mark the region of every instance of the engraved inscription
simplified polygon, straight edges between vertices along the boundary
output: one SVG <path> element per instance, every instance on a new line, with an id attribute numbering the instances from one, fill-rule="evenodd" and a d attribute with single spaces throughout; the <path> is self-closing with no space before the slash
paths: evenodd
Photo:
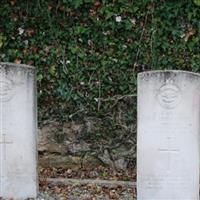
<path id="1" fill-rule="evenodd" d="M 12 99 L 14 93 L 13 89 L 13 85 L 12 81 L 8 80 L 4 81 L 0 81 L 0 101 L 2 102 L 6 102 Z"/>
<path id="2" fill-rule="evenodd" d="M 191 182 L 191 178 L 186 175 L 179 175 L 169 176 L 166 174 L 157 174 L 157 176 L 156 177 L 152 175 L 146 175 L 143 180 L 144 188 L 147 189 L 151 190 L 152 188 L 153 190 L 156 189 L 168 188 L 170 189 L 174 188 L 179 189 L 188 189 L 189 187 L 189 183 Z"/>
<path id="3" fill-rule="evenodd" d="M 139 77 L 138 88 L 138 120 L 137 155 L 137 198 L 141 200 L 184 200 L 199 199 L 199 142 L 198 138 L 200 117 L 199 116 L 199 90 L 198 93 L 196 89 L 200 84 L 200 76 L 195 76 L 191 73 L 176 71 L 156 71 L 148 73 L 148 81 L 144 80 Z"/>
<path id="4" fill-rule="evenodd" d="M 4 149 L 4 154 L 3 159 L 6 160 L 6 145 L 10 144 L 14 143 L 13 142 L 6 139 L 6 134 L 1 134 L 3 135 L 0 135 L 1 136 L 0 139 L 0 145 L 3 145 Z"/>
<path id="5" fill-rule="evenodd" d="M 146 127 L 142 129 L 143 133 L 143 134 L 148 135 L 150 134 L 154 136 L 160 136 L 158 135 L 167 136 L 169 134 L 179 136 L 177 135 L 181 135 L 183 136 L 188 135 L 193 133 L 192 124 L 193 123 L 189 123 L 185 122 L 185 124 L 182 124 L 178 122 L 174 122 L 170 124 L 156 124 L 158 125 L 150 124 L 150 123 L 146 125 Z M 165 129 L 162 127 L 164 126 L 168 127 Z"/>
<path id="6" fill-rule="evenodd" d="M 165 139 L 167 139 L 167 147 L 165 148 L 158 148 L 158 150 L 160 153 L 164 153 L 167 154 L 167 169 L 169 173 L 171 169 L 172 159 L 171 157 L 174 156 L 172 155 L 180 152 L 180 149 L 176 148 L 172 148 L 171 145 L 171 141 L 173 138 L 169 136 Z"/>
<path id="7" fill-rule="evenodd" d="M 159 103 L 163 108 L 168 109 L 172 109 L 174 108 L 180 103 L 181 99 L 181 92 L 178 86 L 174 84 L 172 80 L 167 80 L 165 84 L 161 86 L 158 92 L 157 97 Z"/>

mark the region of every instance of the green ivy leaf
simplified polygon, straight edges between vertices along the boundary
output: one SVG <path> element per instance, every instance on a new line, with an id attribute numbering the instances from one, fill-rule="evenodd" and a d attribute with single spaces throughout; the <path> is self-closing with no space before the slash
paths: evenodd
<path id="1" fill-rule="evenodd" d="M 6 39 L 7 38 L 2 35 L 0 35 L 0 48 L 3 46 L 4 42 Z"/>
<path id="2" fill-rule="evenodd" d="M 94 3 L 94 0 L 85 0 L 86 3 Z"/>
<path id="3" fill-rule="evenodd" d="M 56 72 L 55 65 L 52 65 L 49 70 L 49 73 L 53 76 L 54 76 Z"/>
<path id="4" fill-rule="evenodd" d="M 86 31 L 87 33 L 87 28 L 86 28 L 82 26 L 78 26 L 74 27 L 74 32 L 76 35 L 85 33 Z"/>
<path id="5" fill-rule="evenodd" d="M 194 3 L 198 6 L 200 6 L 200 0 L 193 0 Z"/>
<path id="6" fill-rule="evenodd" d="M 75 8 L 79 8 L 83 3 L 83 0 L 73 0 L 72 3 L 75 7 Z"/>
<path id="7" fill-rule="evenodd" d="M 37 75 L 37 81 L 41 81 L 43 79 L 43 75 L 42 74 L 38 74 L 40 75 Z"/>

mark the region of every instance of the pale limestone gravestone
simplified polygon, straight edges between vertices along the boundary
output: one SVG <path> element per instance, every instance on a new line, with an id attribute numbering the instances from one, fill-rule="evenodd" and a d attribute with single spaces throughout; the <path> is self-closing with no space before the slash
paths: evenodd
<path id="1" fill-rule="evenodd" d="M 37 196 L 37 180 L 36 161 L 37 163 L 36 144 L 36 93 L 35 70 L 33 67 L 23 65 L 17 65 L 9 63 L 0 63 L 0 197 L 3 198 L 17 199 L 34 198 Z"/>
<path id="2" fill-rule="evenodd" d="M 199 93 L 200 95 L 200 77 L 198 74 L 182 71 L 152 71 L 138 74 L 138 124 L 137 147 L 137 190 L 138 200 L 199 200 L 199 140 L 200 108 Z"/>

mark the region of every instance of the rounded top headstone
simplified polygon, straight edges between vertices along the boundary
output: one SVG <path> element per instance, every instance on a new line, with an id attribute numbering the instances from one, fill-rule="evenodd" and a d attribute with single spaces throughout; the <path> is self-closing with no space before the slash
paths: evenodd
<path id="1" fill-rule="evenodd" d="M 31 77 L 36 77 L 34 76 L 35 72 L 35 68 L 36 67 L 23 64 L 7 63 L 0 62 L 0 101 L 3 102 L 7 102 L 10 100 L 11 100 L 15 93 L 15 87 L 23 83 L 27 80 L 30 80 Z"/>
<path id="2" fill-rule="evenodd" d="M 153 70 L 151 71 L 146 71 L 138 73 L 139 78 L 140 77 L 149 75 L 153 75 L 151 76 L 158 74 L 164 74 L 168 75 L 173 74 L 185 74 L 197 76 L 200 76 L 200 74 L 198 73 L 188 71 L 184 70 Z"/>
<path id="3" fill-rule="evenodd" d="M 31 69 L 35 70 L 35 67 L 31 65 L 22 64 L 18 64 L 7 62 L 0 62 L 0 66 L 6 66 L 15 67 L 24 68 Z"/>

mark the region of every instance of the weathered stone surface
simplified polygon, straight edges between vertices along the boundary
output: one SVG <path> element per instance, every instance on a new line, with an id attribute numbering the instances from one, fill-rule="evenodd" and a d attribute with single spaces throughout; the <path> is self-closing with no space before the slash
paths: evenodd
<path id="1" fill-rule="evenodd" d="M 102 164 L 96 156 L 89 154 L 87 154 L 83 157 L 82 162 L 82 167 L 84 168 L 88 168 L 86 167 L 92 168 L 100 166 Z"/>
<path id="2" fill-rule="evenodd" d="M 82 133 L 84 127 L 83 124 L 68 123 L 64 123 L 63 126 L 63 132 L 66 137 L 67 140 L 72 142 L 77 141 L 80 136 Z"/>
<path id="3" fill-rule="evenodd" d="M 57 122 L 51 121 L 47 122 L 41 126 L 38 135 L 38 149 L 40 153 L 46 153 L 52 156 L 51 157 L 51 161 L 49 162 L 48 156 L 43 157 L 41 163 L 54 165 L 57 163 L 62 164 L 61 162 L 63 161 L 63 165 L 67 167 L 67 162 L 65 161 L 73 157 L 80 157 L 80 165 L 84 163 L 85 166 L 94 164 L 94 166 L 101 163 L 102 164 L 107 165 L 113 168 L 118 169 L 126 170 L 127 169 L 131 159 L 134 160 L 135 158 L 134 154 L 135 152 L 131 140 L 127 141 L 127 145 L 118 143 L 121 141 L 111 143 L 106 145 L 104 141 L 97 141 L 99 142 L 84 140 L 83 134 L 92 134 L 96 131 L 98 123 L 101 121 L 90 118 L 85 120 L 85 124 L 81 123 L 68 122 L 61 124 Z M 62 159 L 58 162 L 57 153 Z M 69 167 L 73 163 L 69 160 Z M 54 157 L 53 154 L 57 154 Z M 91 160 L 91 162 L 88 161 Z"/>
<path id="4" fill-rule="evenodd" d="M 138 200 L 199 200 L 199 129 L 200 115 L 199 117 L 200 103 L 199 93 L 200 85 L 200 76 L 197 74 L 180 71 L 154 71 L 150 72 L 142 73 L 138 75 L 138 126 L 137 149 L 137 188 Z"/>
<path id="5" fill-rule="evenodd" d="M 97 158 L 89 154 L 83 157 L 67 155 L 66 156 L 54 154 L 51 154 L 47 153 L 49 154 L 40 155 L 39 158 L 39 165 L 45 167 L 59 167 L 70 168 L 74 169 L 83 167 L 84 168 L 90 167 L 92 168 L 97 167 L 102 164 L 101 163 Z"/>
<path id="6" fill-rule="evenodd" d="M 98 157 L 102 162 L 103 163 L 112 167 L 114 167 L 114 164 L 110 154 L 108 150 L 106 149 L 105 149 L 102 154 L 98 154 Z"/>
<path id="7" fill-rule="evenodd" d="M 0 197 L 4 198 L 15 199 L 35 198 L 37 195 L 37 177 L 36 166 L 37 162 L 36 147 L 36 98 L 35 75 L 35 69 L 32 67 L 24 65 L 18 65 L 6 63 L 0 63 Z"/>
<path id="8" fill-rule="evenodd" d="M 85 148 L 87 146 L 89 146 L 83 141 L 79 141 L 78 138 L 83 126 L 82 124 L 66 123 L 62 125 L 56 122 L 50 122 L 44 125 L 43 125 L 41 129 L 39 129 L 38 134 L 38 151 L 41 152 L 59 153 L 64 154 L 67 152 L 78 153 L 82 150 L 84 152 L 89 147 Z"/>
<path id="9" fill-rule="evenodd" d="M 63 151 L 63 148 L 59 147 L 58 143 L 57 145 L 55 139 L 55 135 L 58 131 L 60 126 L 59 127 L 59 123 L 55 122 L 50 122 L 52 123 L 45 124 L 42 128 L 38 130 L 38 151 L 41 152 L 46 151 L 52 153 L 61 153 Z M 61 148 L 62 150 L 60 150 Z"/>
<path id="10" fill-rule="evenodd" d="M 86 152 L 90 152 L 91 151 L 90 146 L 91 145 L 83 141 L 78 142 L 80 143 L 74 143 L 69 145 L 67 149 L 67 152 L 73 155 L 82 155 L 86 153 Z"/>
<path id="11" fill-rule="evenodd" d="M 40 155 L 39 158 L 39 164 L 44 167 L 63 167 L 74 168 L 72 169 L 81 167 L 81 157 L 64 156 L 62 155 L 52 154 L 46 153 L 48 154 Z"/>

